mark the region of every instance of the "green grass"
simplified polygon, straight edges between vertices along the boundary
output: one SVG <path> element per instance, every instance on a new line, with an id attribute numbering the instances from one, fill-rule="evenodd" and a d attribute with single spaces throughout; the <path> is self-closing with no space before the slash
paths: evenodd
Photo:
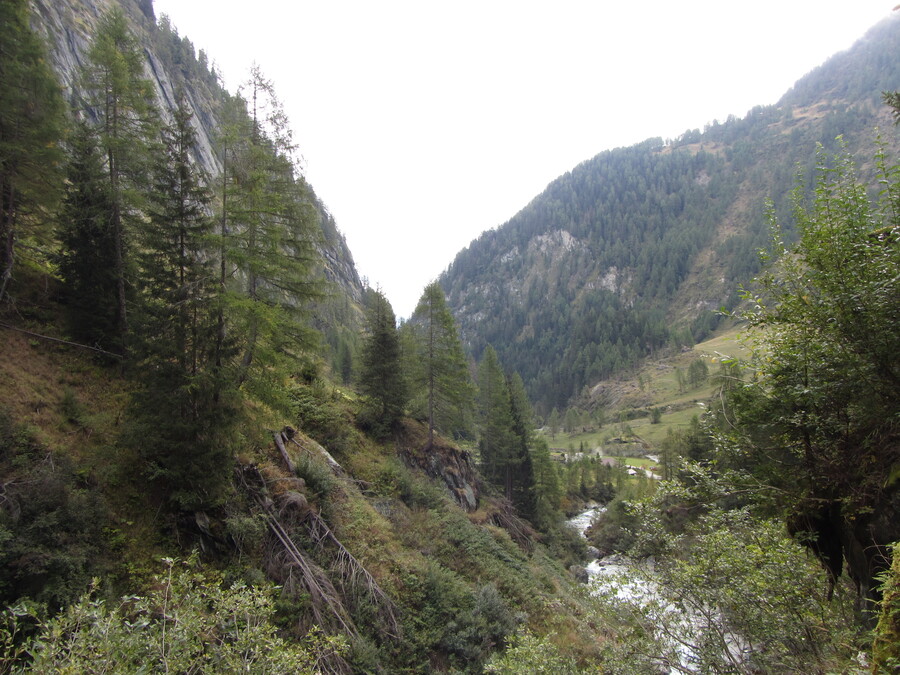
<path id="1" fill-rule="evenodd" d="M 749 349 L 739 341 L 741 327 L 732 327 L 706 341 L 698 344 L 691 349 L 661 358 L 648 360 L 639 370 L 626 377 L 603 383 L 614 389 L 618 396 L 617 405 L 605 410 L 607 422 L 603 427 L 572 434 L 560 432 L 548 442 L 554 450 L 578 449 L 583 446 L 586 451 L 601 448 L 609 454 L 612 439 L 632 440 L 636 437 L 648 446 L 647 452 L 652 454 L 670 432 L 687 429 L 694 417 L 702 415 L 704 404 L 718 393 L 716 378 L 724 358 L 749 359 Z M 680 386 L 678 372 L 682 372 L 682 381 L 687 380 L 690 364 L 701 358 L 707 365 L 709 375 L 706 381 L 695 387 L 684 384 Z M 650 411 L 655 408 L 662 410 L 658 424 L 652 424 Z"/>
<path id="2" fill-rule="evenodd" d="M 634 420 L 631 424 L 632 431 L 643 440 L 655 447 L 664 440 L 670 431 L 683 430 L 688 428 L 692 419 L 703 413 L 703 408 L 699 405 L 693 405 L 690 407 L 670 413 L 663 413 L 659 424 L 651 424 L 649 419 Z"/>
<path id="3" fill-rule="evenodd" d="M 655 461 L 645 457 L 612 457 L 612 459 L 621 460 L 625 465 L 643 468 L 648 468 L 658 465 Z"/>

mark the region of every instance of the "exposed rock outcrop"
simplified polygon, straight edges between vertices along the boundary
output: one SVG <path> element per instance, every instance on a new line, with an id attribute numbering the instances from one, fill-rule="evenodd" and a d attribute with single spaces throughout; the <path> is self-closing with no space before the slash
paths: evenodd
<path id="1" fill-rule="evenodd" d="M 407 466 L 421 470 L 429 476 L 443 481 L 457 503 L 468 512 L 474 511 L 478 506 L 481 491 L 480 482 L 473 459 L 469 453 L 436 436 L 432 447 L 427 447 L 427 435 L 423 433 L 421 427 L 412 422 L 405 422 L 398 441 L 399 455 Z"/>

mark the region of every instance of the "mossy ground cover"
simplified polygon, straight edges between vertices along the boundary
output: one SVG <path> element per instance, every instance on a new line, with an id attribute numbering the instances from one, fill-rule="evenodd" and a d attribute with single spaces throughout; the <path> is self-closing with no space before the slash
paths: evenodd
<path id="1" fill-rule="evenodd" d="M 567 653 L 596 656 L 596 640 L 586 623 L 590 604 L 563 565 L 539 541 L 528 551 L 515 542 L 507 531 L 491 523 L 492 499 L 483 496 L 480 509 L 468 514 L 458 507 L 444 485 L 401 463 L 389 445 L 364 440 L 342 456 L 343 467 L 352 471 L 354 480 L 345 484 L 338 499 L 332 497 L 329 512 L 336 533 L 396 600 L 403 620 L 403 639 L 378 647 L 379 659 L 389 659 L 395 672 L 436 672 L 453 669 L 459 672 L 479 672 L 482 663 L 517 631 L 526 627 L 543 635 L 550 631 L 564 639 Z"/>

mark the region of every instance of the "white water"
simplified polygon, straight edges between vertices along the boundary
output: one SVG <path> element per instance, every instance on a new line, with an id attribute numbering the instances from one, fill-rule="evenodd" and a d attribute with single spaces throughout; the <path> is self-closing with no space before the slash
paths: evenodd
<path id="1" fill-rule="evenodd" d="M 662 594 L 654 580 L 653 564 L 636 562 L 621 556 L 610 557 L 591 561 L 586 567 L 592 594 L 612 599 L 627 612 L 633 612 L 645 620 L 652 617 L 657 618 L 658 636 L 663 644 L 667 645 L 671 660 L 667 661 L 660 656 L 660 663 L 666 662 L 669 674 L 697 672 L 697 655 L 690 645 L 698 633 L 703 631 L 702 620 L 691 611 L 678 608 Z M 583 536 L 595 517 L 607 510 L 602 505 L 589 508 L 566 522 Z M 733 636 L 725 641 L 732 658 L 741 661 L 741 649 Z M 663 633 L 663 625 L 667 632 Z"/>
<path id="2" fill-rule="evenodd" d="M 598 505 L 592 507 L 568 520 L 567 524 L 577 530 L 582 537 L 586 537 L 585 532 L 599 513 L 604 513 L 607 507 Z"/>

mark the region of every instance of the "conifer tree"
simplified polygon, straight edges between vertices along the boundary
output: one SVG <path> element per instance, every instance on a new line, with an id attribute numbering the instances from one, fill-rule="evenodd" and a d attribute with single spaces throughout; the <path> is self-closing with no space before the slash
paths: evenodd
<path id="1" fill-rule="evenodd" d="M 3 28 L 2 47 L 0 51 L 0 173 L 0 302 L 8 295 L 21 239 L 34 236 L 39 226 L 46 221 L 41 210 L 53 204 L 60 192 L 62 157 L 60 146 L 64 113 L 63 101 L 56 81 L 45 60 L 43 45 L 29 27 L 29 9 L 26 0 L 5 0 L 0 6 L 0 24 Z"/>
<path id="2" fill-rule="evenodd" d="M 548 419 L 548 424 L 551 436 L 551 438 L 555 438 L 556 434 L 559 432 L 561 424 L 561 416 L 558 409 L 554 407 L 551 412 Z"/>
<path id="3" fill-rule="evenodd" d="M 384 435 L 394 427 L 402 415 L 406 399 L 406 386 L 401 366 L 400 341 L 394 313 L 388 300 L 380 291 L 370 290 L 368 294 L 368 307 L 365 338 L 363 342 L 359 384 L 361 392 L 368 398 L 370 408 L 367 416 L 376 435 Z"/>
<path id="4" fill-rule="evenodd" d="M 488 344 L 479 366 L 478 375 L 480 424 L 479 429 L 479 448 L 481 456 L 482 472 L 488 480 L 502 489 L 504 494 L 513 504 L 521 515 L 532 519 L 535 515 L 535 479 L 530 451 L 532 443 L 532 417 L 531 408 L 521 378 L 516 374 L 505 376 L 494 348 Z"/>
<path id="5" fill-rule="evenodd" d="M 57 237 L 61 245 L 57 260 L 60 277 L 63 281 L 63 296 L 67 309 L 71 331 L 76 338 L 98 348 L 109 349 L 116 333 L 117 307 L 116 303 L 115 244 L 108 220 L 112 205 L 97 136 L 86 123 L 76 123 L 69 145 L 69 159 L 66 169 L 66 188 L 60 216 Z"/>
<path id="6" fill-rule="evenodd" d="M 138 43 L 128 27 L 127 19 L 121 9 L 113 8 L 103 16 L 88 55 L 88 63 L 83 74 L 87 103 L 98 120 L 98 137 L 105 159 L 104 169 L 107 177 L 109 205 L 108 224 L 114 244 L 113 268 L 116 281 L 116 330 L 119 349 L 125 353 L 128 330 L 128 304 L 131 282 L 129 243 L 143 204 L 151 142 L 157 128 L 158 114 L 155 108 L 152 85 L 144 76 L 143 59 Z"/>
<path id="7" fill-rule="evenodd" d="M 533 412 L 522 380 L 518 373 L 513 373 L 507 378 L 512 422 L 511 428 L 513 440 L 512 450 L 513 464 L 513 476 L 511 498 L 519 513 L 528 518 L 534 518 L 536 509 L 535 480 L 531 451 L 533 444 Z"/>
<path id="8" fill-rule="evenodd" d="M 141 230 L 140 279 L 147 299 L 143 303 L 154 330 L 144 332 L 145 345 L 164 344 L 182 371 L 196 373 L 205 352 L 209 351 L 209 337 L 203 324 L 207 322 L 214 299 L 214 261 L 209 254 L 213 224 L 208 214 L 211 197 L 206 178 L 190 157 L 197 139 L 191 122 L 193 114 L 182 94 L 173 113 L 173 122 L 162 131 L 162 150 L 154 168 L 153 188 L 150 194 L 148 213 L 151 226 Z"/>
<path id="9" fill-rule="evenodd" d="M 249 98 L 249 113 L 238 110 L 232 115 L 231 127 L 223 132 L 224 158 L 221 231 L 222 279 L 229 289 L 226 321 L 239 340 L 242 351 L 238 380 L 251 396 L 273 407 L 287 409 L 289 403 L 277 379 L 291 368 L 290 359 L 313 344 L 315 336 L 304 319 L 308 303 L 321 293 L 314 273 L 318 261 L 316 215 L 307 184 L 298 170 L 293 156 L 295 151 L 286 117 L 270 83 L 255 66 L 246 87 Z"/>
<path id="10" fill-rule="evenodd" d="M 207 211 L 211 196 L 202 173 L 190 158 L 195 142 L 191 111 L 182 95 L 173 114 L 173 121 L 162 133 L 164 151 L 157 160 L 149 208 L 150 227 L 144 229 L 141 239 L 140 274 L 143 296 L 138 317 L 141 330 L 136 332 L 138 388 L 133 398 L 130 434 L 146 460 L 151 476 L 162 479 L 170 498 L 181 507 L 195 508 L 213 505 L 223 492 L 230 476 L 228 437 L 238 415 L 239 396 L 229 372 L 216 364 L 217 310 L 220 294 L 216 279 L 215 260 L 210 252 L 213 223 Z"/>
<path id="11" fill-rule="evenodd" d="M 432 282 L 424 291 L 410 321 L 407 325 L 413 336 L 414 352 L 409 360 L 413 391 L 419 406 L 428 421 L 429 433 L 429 447 L 433 446 L 435 429 L 450 434 L 462 434 L 468 431 L 468 416 L 472 403 L 472 389 L 465 358 L 454 320 L 447 306 L 443 291 L 437 282 Z"/>
<path id="12" fill-rule="evenodd" d="M 540 525 L 548 525 L 558 518 L 558 510 L 562 495 L 562 488 L 556 463 L 551 458 L 548 444 L 545 438 L 539 436 L 534 443 L 532 458 L 534 481 L 535 520 Z"/>
<path id="13" fill-rule="evenodd" d="M 512 499 L 514 477 L 513 472 L 515 438 L 513 431 L 513 419 L 508 386 L 494 349 L 489 344 L 484 353 L 478 371 L 479 439 L 482 473 L 488 481 L 501 488 L 508 499 Z"/>

